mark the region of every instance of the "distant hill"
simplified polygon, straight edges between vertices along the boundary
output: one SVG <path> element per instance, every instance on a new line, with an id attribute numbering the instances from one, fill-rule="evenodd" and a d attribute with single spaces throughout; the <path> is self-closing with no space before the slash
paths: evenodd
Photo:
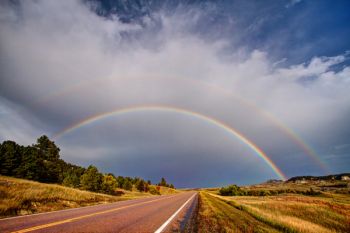
<path id="1" fill-rule="evenodd" d="M 287 182 L 305 181 L 319 181 L 324 180 L 322 181 L 340 180 L 350 180 L 350 173 L 343 173 L 339 174 L 336 174 L 324 176 L 299 176 L 293 177 L 287 180 Z"/>
<path id="2" fill-rule="evenodd" d="M 267 184 L 276 184 L 283 183 L 283 180 L 273 179 L 269 179 L 271 180 L 268 180 L 264 183 Z"/>

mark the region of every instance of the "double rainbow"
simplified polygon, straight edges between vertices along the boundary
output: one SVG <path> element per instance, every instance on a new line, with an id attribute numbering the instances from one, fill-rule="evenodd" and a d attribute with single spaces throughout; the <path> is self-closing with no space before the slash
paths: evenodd
<path id="1" fill-rule="evenodd" d="M 241 133 L 235 129 L 224 123 L 218 120 L 200 113 L 176 107 L 165 106 L 157 105 L 143 105 L 141 106 L 136 106 L 124 108 L 102 113 L 86 118 L 83 120 L 69 126 L 54 135 L 54 138 L 58 138 L 81 127 L 85 126 L 97 121 L 104 119 L 108 117 L 117 116 L 130 113 L 150 111 L 156 111 L 174 113 L 192 117 L 210 124 L 215 126 L 225 131 L 236 138 L 242 142 L 252 150 L 269 166 L 280 179 L 285 180 L 287 179 L 286 176 L 276 165 L 265 153 L 265 152 Z"/>
<path id="2" fill-rule="evenodd" d="M 314 162 L 316 164 L 326 173 L 330 172 L 327 166 L 321 159 L 310 145 L 306 143 L 304 139 L 274 115 L 264 109 L 259 107 L 255 103 L 242 98 L 236 95 L 231 91 L 227 89 L 217 85 L 200 80 L 194 80 L 190 79 L 180 78 L 181 81 L 189 82 L 189 85 L 193 85 L 200 84 L 212 90 L 217 90 L 217 93 L 226 95 L 229 97 L 233 97 L 237 101 L 260 115 L 271 122 L 276 126 L 296 144 L 304 151 L 305 155 L 309 156 Z M 53 93 L 45 98 L 38 101 L 33 104 L 44 104 L 51 100 L 56 99 L 59 97 L 64 96 L 70 93 L 74 93 L 85 86 L 88 87 L 88 86 L 106 81 L 105 79 L 95 79 L 77 84 L 67 88 L 67 87 Z M 147 78 L 152 78 L 157 80 L 161 78 L 156 76 L 148 76 Z M 112 80 L 112 78 L 108 78 L 107 80 Z M 180 77 L 172 77 L 178 79 Z"/>

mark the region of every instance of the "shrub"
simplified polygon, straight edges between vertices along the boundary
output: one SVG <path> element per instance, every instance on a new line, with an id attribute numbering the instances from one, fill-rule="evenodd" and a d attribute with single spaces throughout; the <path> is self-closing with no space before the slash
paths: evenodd
<path id="1" fill-rule="evenodd" d="M 123 184 L 122 188 L 129 191 L 132 191 L 132 186 L 133 188 L 131 181 L 130 181 L 127 179 L 126 179 Z"/>
<path id="2" fill-rule="evenodd" d="M 160 195 L 160 191 L 156 188 L 153 186 L 149 186 L 149 193 L 153 195 Z M 158 185 L 157 187 L 159 187 Z"/>
<path id="3" fill-rule="evenodd" d="M 102 176 L 101 172 L 100 174 L 97 168 L 91 165 L 88 168 L 80 178 L 80 183 L 82 188 L 86 190 L 93 191 L 97 192 L 101 190 Z"/>
<path id="4" fill-rule="evenodd" d="M 107 174 L 103 176 L 102 183 L 101 187 L 103 192 L 107 194 L 114 194 L 117 187 L 117 181 L 114 176 L 110 175 L 111 174 Z"/>
<path id="5" fill-rule="evenodd" d="M 222 187 L 219 191 L 220 195 L 225 196 L 232 196 L 243 195 L 244 193 L 240 188 L 239 186 L 235 185 L 228 185 L 230 186 Z"/>

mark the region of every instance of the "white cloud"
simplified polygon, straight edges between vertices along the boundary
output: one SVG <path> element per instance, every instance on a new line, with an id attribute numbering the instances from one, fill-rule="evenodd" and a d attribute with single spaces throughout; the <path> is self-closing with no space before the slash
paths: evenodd
<path id="1" fill-rule="evenodd" d="M 15 141 L 23 145 L 29 145 L 35 142 L 32 140 L 40 136 L 40 131 L 33 126 L 28 123 L 29 116 L 26 116 L 25 112 L 21 111 L 20 107 L 13 105 L 4 100 L 5 99 L 0 98 L 0 141 L 11 140 Z M 22 117 L 21 115 L 22 112 Z"/>
<path id="2" fill-rule="evenodd" d="M 338 71 L 332 70 L 332 66 L 342 63 L 347 59 L 345 54 L 333 57 L 314 57 L 311 61 L 282 68 L 269 58 L 269 51 L 256 50 L 248 54 L 241 55 L 242 48 L 237 48 L 238 52 L 228 55 L 224 53 L 230 41 L 222 40 L 213 42 L 199 36 L 190 30 L 198 18 L 181 12 L 169 16 L 160 12 L 157 18 L 162 26 L 158 30 L 150 31 L 137 25 L 121 23 L 116 17 L 107 20 L 95 14 L 79 1 L 23 1 L 20 13 L 5 7 L 0 12 L 8 12 L 0 16 L 1 80 L 1 89 L 2 96 L 29 109 L 39 118 L 53 125 L 52 134 L 56 130 L 88 116 L 121 107 L 143 104 L 166 104 L 199 111 L 222 120 L 232 126 L 236 127 L 263 147 L 281 147 L 280 143 L 271 143 L 265 135 L 270 131 L 276 132 L 272 123 L 251 107 L 240 100 L 244 100 L 275 115 L 284 123 L 300 132 L 306 138 L 317 141 L 320 132 L 327 133 L 330 126 L 335 129 L 344 125 L 338 123 L 340 117 L 349 113 L 350 93 L 350 68 L 346 66 Z M 21 120 L 6 118 L 1 119 L 1 138 L 8 136 L 26 141 L 29 136 L 21 131 L 34 131 L 16 123 Z M 145 16 L 144 23 L 153 27 L 151 19 Z M 311 81 L 306 85 L 299 80 L 312 77 Z M 18 131 L 9 127 L 11 121 Z M 123 36 L 127 31 L 129 38 Z"/>

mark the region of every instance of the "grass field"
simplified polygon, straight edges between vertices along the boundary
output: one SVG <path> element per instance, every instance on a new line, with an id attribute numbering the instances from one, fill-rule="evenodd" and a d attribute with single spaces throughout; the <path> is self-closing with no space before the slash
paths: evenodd
<path id="1" fill-rule="evenodd" d="M 248 213 L 239 209 L 235 208 L 229 204 L 225 201 L 213 196 L 213 195 L 206 192 L 200 192 L 199 201 L 199 208 L 197 218 L 198 232 L 205 232 L 209 233 L 214 232 L 279 232 L 279 231 L 265 223 L 256 219 Z"/>
<path id="2" fill-rule="evenodd" d="M 160 189 L 160 191 L 159 189 L 161 195 L 165 195 L 176 194 L 182 192 L 181 190 L 174 189 L 166 187 L 160 186 L 159 185 Z"/>
<path id="3" fill-rule="evenodd" d="M 350 194 L 349 183 L 348 181 L 332 180 L 326 180 L 328 181 L 321 180 L 316 181 L 311 181 L 289 182 L 283 182 L 277 183 L 271 182 L 254 185 L 244 186 L 241 187 L 242 189 L 247 191 L 252 190 L 263 190 L 271 192 L 284 191 L 288 193 L 292 193 L 305 192 L 311 189 L 317 192 L 321 192 L 327 194 Z"/>
<path id="4" fill-rule="evenodd" d="M 149 193 L 143 193 L 136 191 L 127 191 L 123 190 L 124 195 L 118 196 L 114 196 L 96 193 L 65 187 L 60 185 L 48 184 L 2 176 L 0 176 L 0 218 L 12 216 L 21 215 L 44 212 L 77 207 L 114 202 L 119 201 L 144 197 L 153 196 Z M 178 192 L 178 191 L 172 189 L 161 187 L 160 192 L 163 195 L 172 194 Z"/>
<path id="5" fill-rule="evenodd" d="M 198 216 L 199 232 L 313 232 L 317 233 L 330 232 L 350 232 L 350 205 L 324 198 L 309 197 L 298 195 L 284 195 L 264 197 L 224 197 L 205 192 L 200 192 L 200 204 Z"/>
<path id="6" fill-rule="evenodd" d="M 310 182 L 293 182 L 267 183 L 256 185 L 242 187 L 243 190 L 265 191 L 269 195 L 265 196 L 219 196 L 219 188 L 204 189 L 200 195 L 200 200 L 201 204 L 198 216 L 198 222 L 204 222 L 203 228 L 203 232 L 210 232 L 213 230 L 220 232 L 271 232 L 275 231 L 286 232 L 313 232 L 317 233 L 336 232 L 350 232 L 350 200 L 349 187 L 347 182 L 339 181 L 314 181 Z M 314 196 L 301 195 L 301 193 L 311 189 L 311 188 L 319 193 Z M 278 190 L 286 190 L 281 194 L 276 194 Z"/>

